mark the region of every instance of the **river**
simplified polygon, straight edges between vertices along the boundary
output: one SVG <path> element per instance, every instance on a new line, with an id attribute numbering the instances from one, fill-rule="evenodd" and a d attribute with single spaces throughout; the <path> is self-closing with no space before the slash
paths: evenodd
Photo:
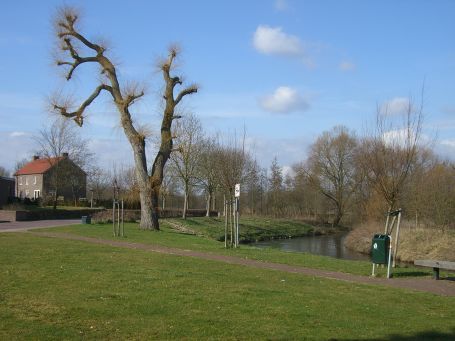
<path id="1" fill-rule="evenodd" d="M 344 240 L 347 236 L 347 232 L 318 236 L 298 237 L 300 238 L 274 240 L 257 242 L 252 245 L 262 248 L 270 247 L 290 252 L 306 252 L 314 254 L 328 256 L 336 258 L 352 260 L 370 260 L 369 256 L 347 249 L 344 245 Z"/>

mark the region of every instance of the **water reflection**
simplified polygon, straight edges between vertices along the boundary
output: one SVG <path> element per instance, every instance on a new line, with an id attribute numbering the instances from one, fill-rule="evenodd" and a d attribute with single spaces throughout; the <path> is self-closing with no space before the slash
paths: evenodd
<path id="1" fill-rule="evenodd" d="M 302 252 L 306 252 L 319 255 L 329 256 L 342 259 L 355 260 L 370 260 L 370 256 L 351 251 L 344 246 L 344 240 L 348 233 L 339 233 L 339 234 L 319 236 L 313 236 L 290 239 L 275 240 L 259 242 L 253 244 L 258 247 L 270 247 L 279 249 L 285 251 Z"/>

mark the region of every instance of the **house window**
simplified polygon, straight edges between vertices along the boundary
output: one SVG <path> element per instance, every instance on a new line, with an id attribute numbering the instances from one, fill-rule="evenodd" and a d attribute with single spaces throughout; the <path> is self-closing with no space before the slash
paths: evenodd
<path id="1" fill-rule="evenodd" d="M 26 175 L 25 180 L 25 185 L 28 185 L 28 178 Z"/>
<path id="2" fill-rule="evenodd" d="M 37 178 L 35 175 L 34 177 L 34 182 L 35 186 L 37 182 Z"/>
<path id="3" fill-rule="evenodd" d="M 22 177 L 19 177 L 19 185 L 22 185 Z"/>
<path id="4" fill-rule="evenodd" d="M 35 200 L 39 198 L 40 196 L 40 190 L 34 190 L 34 198 Z"/>

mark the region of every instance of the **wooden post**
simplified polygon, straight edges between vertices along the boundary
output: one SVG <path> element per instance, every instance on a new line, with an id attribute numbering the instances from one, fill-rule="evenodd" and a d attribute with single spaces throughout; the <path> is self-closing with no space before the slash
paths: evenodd
<path id="1" fill-rule="evenodd" d="M 122 198 L 121 205 L 122 213 L 121 217 L 122 221 L 121 223 L 122 225 L 122 229 L 121 236 L 124 237 L 124 203 Z"/>
<path id="2" fill-rule="evenodd" d="M 112 217 L 113 229 L 113 233 L 114 237 L 116 236 L 115 221 L 115 199 L 113 202 L 113 213 Z"/>
<path id="3" fill-rule="evenodd" d="M 230 241 L 231 247 L 233 246 L 234 242 L 234 229 L 232 216 L 233 212 L 233 208 L 232 206 L 233 204 L 231 196 L 230 199 L 229 208 L 230 226 Z"/>
<path id="4" fill-rule="evenodd" d="M 225 248 L 227 248 L 227 239 L 228 223 L 228 217 L 225 213 Z M 226 212 L 226 207 L 227 203 L 226 200 L 224 200 L 224 212 Z M 225 197 L 223 198 L 225 199 Z"/>
<path id="5" fill-rule="evenodd" d="M 401 208 L 400 211 L 398 214 L 397 230 L 396 232 L 394 249 L 393 260 L 392 268 L 393 266 L 395 269 L 396 263 L 396 258 L 398 249 L 399 241 L 399 233 L 401 217 Z"/>
<path id="6" fill-rule="evenodd" d="M 387 277 L 388 279 L 391 278 L 391 267 L 392 251 L 392 241 L 390 237 L 389 242 L 389 249 L 388 260 L 387 273 Z"/>
<path id="7" fill-rule="evenodd" d="M 390 206 L 389 209 L 387 213 L 386 222 L 385 227 L 384 234 L 388 234 L 388 226 L 390 214 L 391 208 Z"/>

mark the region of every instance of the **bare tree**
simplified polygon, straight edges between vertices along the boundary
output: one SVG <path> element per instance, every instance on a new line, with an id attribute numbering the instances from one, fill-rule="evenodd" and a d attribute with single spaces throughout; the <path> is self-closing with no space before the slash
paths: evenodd
<path id="1" fill-rule="evenodd" d="M 215 204 L 214 202 L 216 197 L 215 192 L 218 186 L 217 169 L 217 162 L 218 162 L 216 153 L 218 146 L 215 138 L 206 138 L 202 144 L 202 148 L 201 152 L 197 166 L 197 172 L 196 176 L 197 180 L 197 184 L 203 188 L 206 195 L 206 217 L 210 216 L 210 212 L 211 208 L 214 209 Z"/>
<path id="2" fill-rule="evenodd" d="M 131 105 L 144 95 L 144 91 L 133 87 L 122 86 L 118 77 L 115 65 L 106 54 L 106 47 L 101 44 L 93 42 L 80 32 L 78 25 L 79 16 L 76 10 L 66 7 L 59 14 L 56 20 L 57 38 L 60 44 L 60 48 L 66 59 L 57 61 L 57 65 L 69 68 L 65 79 L 70 80 L 73 74 L 80 65 L 93 63 L 99 66 L 102 80 L 89 97 L 75 109 L 71 109 L 67 103 L 59 101 L 53 102 L 53 108 L 64 117 L 73 119 L 79 126 L 83 126 L 85 111 L 103 91 L 110 95 L 120 117 L 120 122 L 124 132 L 133 150 L 135 166 L 135 174 L 140 192 L 141 212 L 140 228 L 159 230 L 159 194 L 164 175 L 163 170 L 173 149 L 173 139 L 171 133 L 171 127 L 174 120 L 181 117 L 174 114 L 176 107 L 186 95 L 196 93 L 198 88 L 195 84 L 187 87 L 174 95 L 175 88 L 182 85 L 182 78 L 170 74 L 179 50 L 174 47 L 169 48 L 169 57 L 159 64 L 165 83 L 163 98 L 165 102 L 161 128 L 161 143 L 150 172 L 147 167 L 145 147 L 146 143 L 146 137 L 140 126 L 134 122 L 130 109 Z"/>
<path id="3" fill-rule="evenodd" d="M 189 196 L 190 188 L 195 185 L 197 178 L 198 165 L 202 149 L 203 135 L 203 131 L 202 126 L 198 118 L 191 114 L 188 114 L 176 124 L 174 133 L 175 139 L 178 144 L 178 151 L 171 154 L 172 169 L 183 186 L 184 196 L 183 212 L 182 216 L 185 220 L 189 203 Z"/>
<path id="4" fill-rule="evenodd" d="M 282 169 L 278 163 L 277 157 L 274 158 L 270 167 L 270 175 L 268 180 L 269 182 L 269 204 L 272 209 L 272 213 L 277 216 L 282 212 L 282 208 L 285 204 L 282 199 L 283 189 L 284 189 L 283 184 L 283 176 Z"/>
<path id="5" fill-rule="evenodd" d="M 9 176 L 9 172 L 4 167 L 0 166 L 0 176 L 4 177 L 8 177 Z"/>
<path id="6" fill-rule="evenodd" d="M 417 108 L 409 99 L 403 115 L 399 115 L 390 113 L 388 106 L 382 106 L 377 109 L 375 132 L 370 136 L 366 137 L 362 142 L 362 152 L 359 162 L 372 187 L 381 195 L 390 210 L 394 210 L 402 192 L 404 184 L 410 172 L 412 165 L 415 161 L 418 149 L 418 145 L 421 134 L 423 115 L 423 98 L 420 104 Z"/>
<path id="7" fill-rule="evenodd" d="M 91 193 L 91 198 L 89 199 L 94 199 L 95 201 L 99 201 L 108 197 L 107 193 L 110 189 L 112 181 L 109 174 L 99 167 L 97 166 L 92 166 L 87 173 L 88 183 L 88 187 Z"/>
<path id="8" fill-rule="evenodd" d="M 329 131 L 322 134 L 311 147 L 310 155 L 308 159 L 305 171 L 310 183 L 318 189 L 335 207 L 335 216 L 333 222 L 334 225 L 339 225 L 342 218 L 345 213 L 346 207 L 357 187 L 358 182 L 355 164 L 357 141 L 349 132 L 347 128 L 342 126 L 338 126 Z"/>

